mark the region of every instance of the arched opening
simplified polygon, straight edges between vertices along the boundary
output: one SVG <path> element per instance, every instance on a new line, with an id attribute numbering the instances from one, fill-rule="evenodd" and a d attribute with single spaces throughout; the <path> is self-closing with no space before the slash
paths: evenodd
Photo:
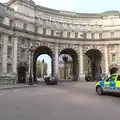
<path id="1" fill-rule="evenodd" d="M 111 75 L 117 73 L 118 69 L 117 67 L 113 67 L 110 69 L 110 73 Z"/>
<path id="2" fill-rule="evenodd" d="M 36 68 L 37 58 L 41 55 L 45 54 L 49 55 L 52 60 L 52 58 L 53 54 L 50 48 L 49 48 L 45 46 L 41 46 L 35 49 L 37 50 L 34 51 L 33 60 L 33 72 L 34 82 L 37 82 L 36 72 Z M 52 66 L 51 64 L 52 69 L 51 67 L 52 71 L 51 70 L 52 74 L 53 76 L 53 66 L 52 68 L 53 65 L 51 61 Z"/>
<path id="3" fill-rule="evenodd" d="M 87 76 L 91 76 L 93 81 L 98 80 L 100 79 L 100 75 L 102 72 L 101 64 L 102 58 L 102 54 L 99 50 L 95 49 L 92 49 L 88 50 L 85 54 L 86 57 L 84 57 L 85 61 L 84 59 L 85 72 Z"/>
<path id="4" fill-rule="evenodd" d="M 17 67 L 18 73 L 18 83 L 26 83 L 26 74 L 28 69 L 28 65 L 24 62 L 22 62 L 18 64 L 18 69 Z"/>
<path id="5" fill-rule="evenodd" d="M 59 61 L 59 67 L 60 66 L 61 66 L 60 62 L 61 64 L 63 62 L 63 66 L 62 64 L 63 67 L 63 71 L 65 71 L 61 74 L 64 74 L 63 78 L 66 79 L 71 79 L 75 81 L 78 79 L 78 71 L 79 73 L 78 69 L 79 71 L 78 64 L 78 56 L 75 50 L 69 48 L 62 50 L 60 53 L 60 55 L 59 60 L 61 60 L 62 62 Z"/>
<path id="6" fill-rule="evenodd" d="M 37 59 L 36 66 L 36 75 L 37 81 L 43 81 L 45 76 L 51 76 L 51 71 L 52 71 L 51 67 L 52 69 L 51 65 L 51 61 L 52 61 L 50 56 L 46 54 L 44 54 L 40 55 Z"/>

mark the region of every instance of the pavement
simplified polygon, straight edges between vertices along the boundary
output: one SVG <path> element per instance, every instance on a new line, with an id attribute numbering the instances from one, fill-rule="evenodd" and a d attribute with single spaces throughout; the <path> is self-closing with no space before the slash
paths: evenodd
<path id="1" fill-rule="evenodd" d="M 9 85 L 0 85 L 0 90 L 12 89 L 23 88 L 38 87 L 37 86 L 39 85 L 34 85 L 22 84 L 13 84 Z"/>
<path id="2" fill-rule="evenodd" d="M 106 95 L 102 96 L 98 96 L 95 92 L 95 83 L 79 82 L 62 82 L 57 85 L 53 86 L 49 86 L 44 84 L 37 87 L 32 87 L 28 89 L 23 88 L 15 89 L 1 90 L 0 93 L 0 119 L 3 120 L 119 120 L 120 118 L 120 97 L 116 96 Z"/>

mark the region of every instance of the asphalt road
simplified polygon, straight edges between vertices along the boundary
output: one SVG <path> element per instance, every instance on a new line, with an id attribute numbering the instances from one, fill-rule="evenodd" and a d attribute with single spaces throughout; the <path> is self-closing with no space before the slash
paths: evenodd
<path id="1" fill-rule="evenodd" d="M 106 96 L 108 95 L 100 96 L 96 95 L 94 91 L 94 83 L 78 83 L 71 82 L 67 83 L 60 83 L 60 84 L 56 86 L 52 86 L 40 85 L 39 87 L 35 88 L 29 88 L 23 89 L 25 88 L 13 90 L 8 90 L 0 91 L 0 120 L 119 120 L 120 118 L 120 98 L 116 96 Z"/>

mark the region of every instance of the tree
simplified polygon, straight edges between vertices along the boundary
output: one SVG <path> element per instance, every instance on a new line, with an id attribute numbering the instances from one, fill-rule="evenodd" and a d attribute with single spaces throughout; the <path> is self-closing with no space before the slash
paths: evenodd
<path id="1" fill-rule="evenodd" d="M 39 79 L 41 76 L 41 64 L 43 64 L 40 60 L 37 60 L 36 65 L 36 75 Z M 48 68 L 47 63 L 44 62 L 44 69 L 43 71 L 44 75 L 47 75 L 47 70 Z"/>

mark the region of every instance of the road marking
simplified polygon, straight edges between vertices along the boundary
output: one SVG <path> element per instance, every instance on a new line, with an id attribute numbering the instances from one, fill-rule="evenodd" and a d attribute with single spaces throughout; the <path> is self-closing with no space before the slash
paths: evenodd
<path id="1" fill-rule="evenodd" d="M 16 89 L 18 90 L 12 90 L 15 92 L 20 91 L 20 89 Z"/>
<path id="2" fill-rule="evenodd" d="M 0 96 L 2 95 L 4 94 L 0 94 Z"/>

